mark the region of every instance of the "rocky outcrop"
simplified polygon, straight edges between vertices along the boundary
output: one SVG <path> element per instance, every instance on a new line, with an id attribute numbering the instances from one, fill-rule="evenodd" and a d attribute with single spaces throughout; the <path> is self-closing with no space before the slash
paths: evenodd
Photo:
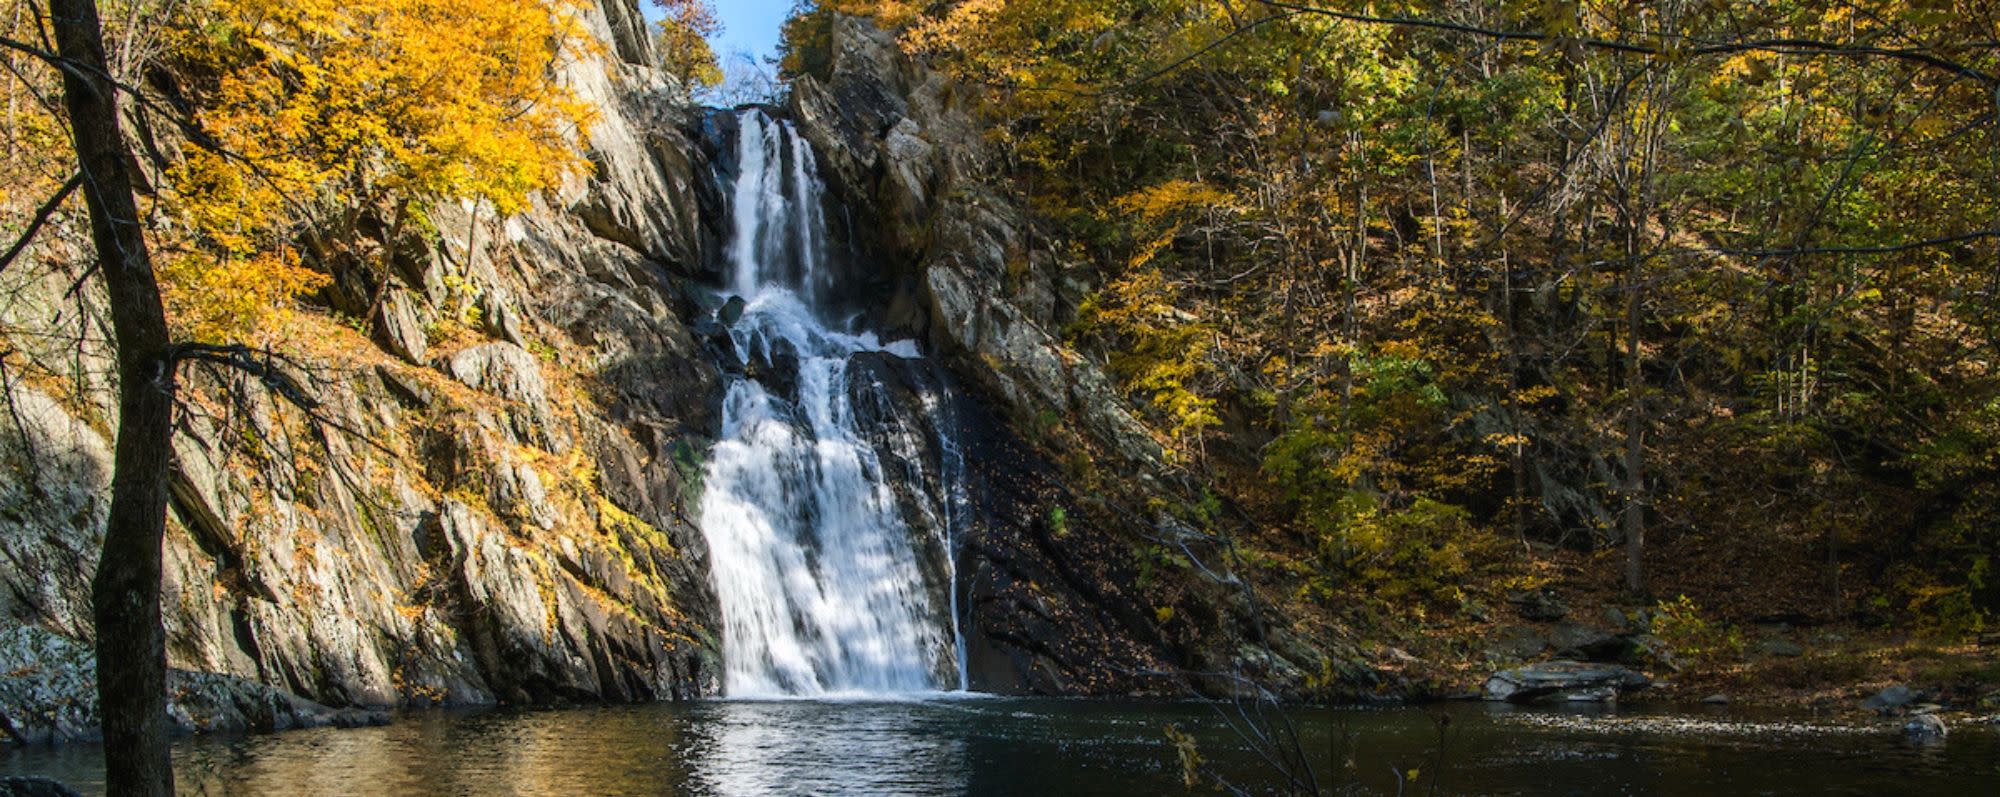
<path id="1" fill-rule="evenodd" d="M 1616 665 L 1589 664 L 1570 661 L 1552 661 L 1494 673 L 1485 683 L 1483 693 L 1487 700 L 1521 703 L 1541 701 L 1582 702 L 1611 702 L 1622 694 L 1647 688 L 1652 681 L 1641 673 Z"/>
<path id="2" fill-rule="evenodd" d="M 238 373 L 196 369 L 184 375 L 164 582 L 170 662 L 183 689 L 189 727 L 273 728 L 317 722 L 319 708 L 686 698 L 713 693 L 718 681 L 715 609 L 701 537 L 685 511 L 697 495 L 699 455 L 714 433 L 721 381 L 687 326 L 695 312 L 682 285 L 697 276 L 712 238 L 698 219 L 699 156 L 682 90 L 651 67 L 643 20 L 633 0 L 604 0 L 583 8 L 583 22 L 610 46 L 566 63 L 562 75 L 599 109 L 588 150 L 596 171 L 512 219 L 472 205 L 434 208 L 435 239 L 396 242 L 386 258 L 395 267 L 384 284 L 346 286 L 364 330 L 312 313 L 288 349 L 316 404 L 310 417 Z M 0 628 L 89 645 L 89 581 L 103 532 L 114 395 L 106 341 L 87 320 L 104 312 L 93 290 L 70 291 L 82 270 L 78 216 L 52 224 L 49 245 L 5 274 L 8 353 L 0 383 Z M 19 739 L 71 739 L 91 723 L 80 713 L 55 730 L 16 734 Z"/>
<path id="3" fill-rule="evenodd" d="M 979 387 L 997 393 L 1011 421 L 1025 428 L 1041 417 L 1072 418 L 1108 454 L 1148 470 L 1160 470 L 1162 451 L 1095 363 L 1066 347 L 1054 332 L 1072 317 L 1086 287 L 1077 274 L 1083 267 L 1065 262 L 1046 246 L 1036 247 L 1034 222 L 998 195 L 985 179 L 982 128 L 944 78 L 899 53 L 893 36 L 858 18 L 834 15 L 832 25 L 833 71 L 824 83 L 806 75 L 795 83 L 788 108 L 821 154 L 837 190 L 854 207 L 872 210 L 876 237 L 865 242 L 906 267 L 886 314 L 888 323 L 922 333 Z"/>
<path id="4" fill-rule="evenodd" d="M 0 631 L 0 742 L 19 744 L 46 744 L 98 740 L 94 656 L 88 647 L 38 628 L 18 627 Z M 376 725 L 387 723 L 387 715 L 377 711 L 332 709 L 263 684 L 229 676 L 174 670 L 169 675 L 169 717 L 178 733 L 264 731 L 310 727 Z"/>

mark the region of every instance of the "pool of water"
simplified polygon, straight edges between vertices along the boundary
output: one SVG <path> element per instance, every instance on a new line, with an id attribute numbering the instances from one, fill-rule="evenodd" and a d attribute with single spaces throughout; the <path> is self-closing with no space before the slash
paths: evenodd
<path id="1" fill-rule="evenodd" d="M 1249 794 L 1284 793 L 1294 781 L 1330 794 L 1395 794 L 1402 776 L 1405 794 L 1579 795 L 1991 794 L 2000 780 L 2000 733 L 1989 726 L 1961 726 L 1940 744 L 1904 742 L 1891 723 L 1850 723 L 1722 709 L 1689 712 L 1520 710 L 1470 703 L 1427 708 L 1303 710 L 1249 724 L 1232 705 L 944 697 L 901 701 L 735 701 L 541 711 L 415 712 L 386 727 L 182 740 L 175 749 L 182 795 L 329 797 L 340 795 L 1149 795 L 1184 792 L 1180 751 L 1166 729 L 1183 731 L 1213 772 Z M 74 747 L 0 752 L 0 772 L 61 778 L 89 796 L 103 793 L 98 748 Z M 1271 744 L 1251 743 L 1259 730 L 1275 732 Z"/>

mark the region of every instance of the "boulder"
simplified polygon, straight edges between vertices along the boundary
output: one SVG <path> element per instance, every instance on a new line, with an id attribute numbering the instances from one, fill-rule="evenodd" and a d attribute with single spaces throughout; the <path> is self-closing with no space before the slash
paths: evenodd
<path id="1" fill-rule="evenodd" d="M 1902 734 L 1909 740 L 1922 743 L 1940 741 L 1948 735 L 1948 729 L 1945 723 L 1934 714 L 1920 714 L 1909 719 L 1902 727 Z"/>
<path id="2" fill-rule="evenodd" d="M 1601 702 L 1614 699 L 1621 694 L 1646 688 L 1653 683 L 1645 675 L 1621 666 L 1593 664 L 1571 661 L 1552 661 L 1499 672 L 1489 677 L 1484 685 L 1483 694 L 1487 700 L 1521 703 L 1548 700 L 1579 702 Z"/>
<path id="3" fill-rule="evenodd" d="M 1864 707 L 1883 713 L 1890 713 L 1900 710 L 1917 701 L 1921 695 L 1906 686 L 1898 684 L 1890 686 L 1863 702 Z"/>
<path id="4" fill-rule="evenodd" d="M 1590 661 L 1613 662 L 1624 659 L 1628 650 L 1633 646 L 1630 640 L 1592 627 L 1573 622 L 1565 622 L 1558 625 L 1549 636 L 1550 643 L 1559 656 Z"/>
<path id="5" fill-rule="evenodd" d="M 733 327 L 742 317 L 747 307 L 747 301 L 741 296 L 731 295 L 718 312 L 718 320 L 724 325 Z"/>

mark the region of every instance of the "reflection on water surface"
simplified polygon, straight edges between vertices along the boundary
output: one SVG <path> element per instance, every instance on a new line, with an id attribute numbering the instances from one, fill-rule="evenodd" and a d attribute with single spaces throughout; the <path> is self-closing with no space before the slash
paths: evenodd
<path id="1" fill-rule="evenodd" d="M 1205 756 L 1253 794 L 1273 791 L 1280 782 L 1229 728 L 1226 711 L 1209 705 L 947 697 L 905 701 L 735 701 L 551 711 L 431 712 L 407 714 L 391 727 L 188 740 L 176 747 L 183 794 L 225 797 L 329 797 L 349 795 L 1109 795 L 1184 793 L 1175 752 L 1162 731 L 1170 723 L 1194 733 Z M 1321 710 L 1297 714 L 1302 747 L 1314 758 L 1327 793 L 1393 794 L 1396 770 L 1443 774 L 1438 794 L 1627 795 L 1986 793 L 2000 780 L 2000 733 L 1989 727 L 1960 726 L 1944 744 L 1920 747 L 1904 743 L 1888 725 L 1859 727 L 1727 711 L 1689 715 L 1514 712 L 1474 704 L 1435 709 Z M 0 758 L 0 772 L 58 776 L 91 795 L 102 793 L 96 748 L 14 750 Z M 1450 714 L 1448 756 L 1439 767 L 1433 715 Z M 1353 769 L 1340 773 L 1330 762 L 1352 759 Z"/>

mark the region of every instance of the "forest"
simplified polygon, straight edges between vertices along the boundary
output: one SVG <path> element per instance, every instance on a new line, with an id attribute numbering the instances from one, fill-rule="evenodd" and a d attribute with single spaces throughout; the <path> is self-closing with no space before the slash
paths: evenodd
<path id="1" fill-rule="evenodd" d="M 534 779 L 458 781 L 465 749 L 422 710 L 471 707 L 583 743 L 577 771 L 538 763 L 535 792 L 768 793 L 791 779 L 833 793 L 1544 793 L 1532 768 L 1454 777 L 1453 733 L 1472 735 L 1471 761 L 1524 737 L 1586 748 L 1607 732 L 1554 705 L 1637 703 L 1677 716 L 1737 704 L 1957 744 L 1930 775 L 1942 789 L 1989 775 L 2000 708 L 2000 5 L 1960 0 L 785 0 L 780 42 L 765 62 L 716 51 L 732 8 L 703 0 L 6 0 L 0 21 L 0 738 L 6 745 L 97 744 L 76 770 L 69 758 L 0 758 L 0 796 L 49 774 L 102 794 L 162 795 L 298 779 L 204 758 L 183 736 L 337 725 L 394 751 L 369 793 L 483 793 Z M 1743 768 L 1715 788 L 1754 793 L 1812 769 L 1806 742 L 1770 754 L 1677 741 L 1660 772 Z M 1144 744 L 1019 782 L 981 769 L 1069 735 L 1111 739 L 1107 716 L 1150 728 Z M 672 760 L 641 777 L 602 760 L 618 750 Z M 747 746 L 797 751 L 783 764 L 712 756 Z M 888 731 L 864 741 L 813 730 L 853 722 Z M 1527 720 L 1451 701 L 1544 706 Z M 1092 780 L 1143 759 L 1154 781 Z M 663 714 L 581 713 L 615 704 L 670 704 Z M 1353 703 L 1416 706 L 1384 717 L 1341 713 Z"/>
<path id="2" fill-rule="evenodd" d="M 1470 582 L 1558 578 L 1634 599 L 1691 599 L 1734 620 L 1785 618 L 1903 628 L 1967 642 L 1989 630 L 2000 588 L 1990 577 L 1994 549 L 1996 293 L 2000 289 L 1994 36 L 2000 11 L 1948 2 L 973 2 L 938 4 L 828 0 L 788 22 L 784 69 L 802 75 L 825 69 L 828 15 L 865 14 L 900 32 L 900 44 L 979 92 L 1000 155 L 993 175 L 1046 225 L 1044 246 L 1094 286 L 1061 332 L 1074 347 L 1101 356 L 1175 462 L 1247 514 L 1246 534 L 1303 601 L 1374 600 L 1392 615 L 1458 608 Z"/>

